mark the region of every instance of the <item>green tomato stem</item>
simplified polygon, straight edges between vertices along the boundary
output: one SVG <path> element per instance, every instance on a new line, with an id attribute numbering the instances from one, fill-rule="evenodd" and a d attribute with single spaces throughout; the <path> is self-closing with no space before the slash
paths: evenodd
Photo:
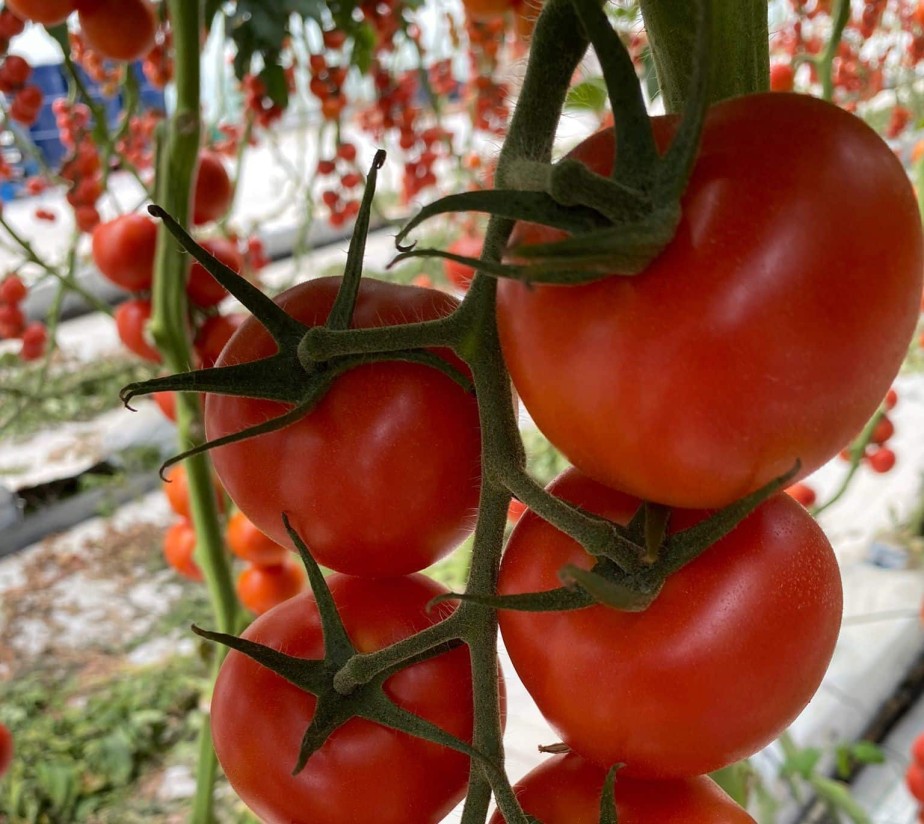
<path id="1" fill-rule="evenodd" d="M 769 88 L 769 41 L 767 0 L 705 0 L 712 3 L 712 47 L 709 83 L 709 98 L 712 103 L 738 95 L 764 91 Z M 640 4 L 652 51 L 666 112 L 679 112 L 685 103 L 694 69 L 696 4 L 686 0 L 641 0 Z"/>

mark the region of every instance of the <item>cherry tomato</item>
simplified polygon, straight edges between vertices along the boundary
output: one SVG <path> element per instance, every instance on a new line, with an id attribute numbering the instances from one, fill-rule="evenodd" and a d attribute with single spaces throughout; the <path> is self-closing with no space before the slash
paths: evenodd
<path id="1" fill-rule="evenodd" d="M 778 494 L 760 506 L 732 532 L 667 580 L 655 601 L 643 612 L 629 613 L 600 605 L 563 613 L 499 612 L 500 628 L 514 666 L 544 716 L 576 752 L 602 765 L 625 763 L 624 774 L 636 777 L 681 777 L 707 773 L 752 754 L 775 738 L 804 708 L 819 685 L 832 654 L 841 622 L 842 594 L 838 567 L 829 543 L 812 517 L 786 494 Z M 568 563 L 589 569 L 593 559 L 575 542 L 528 510 L 514 529 L 502 561 L 498 588 L 502 595 L 559 588 L 558 571 Z M 603 486 L 570 469 L 549 486 L 555 495 L 624 525 L 640 505 L 638 499 Z M 703 519 L 704 512 L 677 509 L 671 512 L 670 529 L 681 530 Z"/>
<path id="2" fill-rule="evenodd" d="M 167 469 L 165 473 L 165 480 L 162 487 L 170 508 L 178 515 L 187 519 L 191 519 L 191 512 L 189 494 L 189 484 L 186 469 L 182 463 L 178 463 Z M 224 492 L 217 477 L 213 475 L 213 484 L 219 509 L 224 510 Z"/>
<path id="3" fill-rule="evenodd" d="M 797 501 L 803 506 L 807 508 L 812 506 L 817 501 L 817 495 L 814 489 L 806 483 L 799 482 L 792 485 L 785 490 L 793 499 Z"/>
<path id="4" fill-rule="evenodd" d="M 124 301 L 116 308 L 114 316 L 118 334 L 120 339 L 129 350 L 143 359 L 158 363 L 162 360 L 160 354 L 148 337 L 146 327 L 152 312 L 151 302 L 146 299 L 137 298 Z"/>
<path id="5" fill-rule="evenodd" d="M 226 289 L 199 263 L 194 261 L 191 266 L 186 287 L 186 291 L 189 298 L 195 305 L 206 308 L 214 306 L 221 302 L 228 294 Z M 210 254 L 216 258 L 227 267 L 238 273 L 244 269 L 244 260 L 235 243 L 225 238 L 215 238 L 202 241 L 200 245 Z"/>
<path id="6" fill-rule="evenodd" d="M 104 57 L 114 60 L 128 62 L 143 58 L 154 47 L 157 24 L 156 10 L 150 0 L 75 0 L 80 27 L 87 45 Z"/>
<path id="7" fill-rule="evenodd" d="M 223 349 L 236 329 L 243 323 L 247 316 L 243 313 L 231 313 L 226 315 L 216 315 L 208 317 L 202 324 L 197 333 L 193 344 L 201 367 L 205 368 L 213 366 L 217 361 Z"/>
<path id="8" fill-rule="evenodd" d="M 476 271 L 471 266 L 447 259 L 443 263 L 445 276 L 453 286 L 461 291 L 467 291 Z M 483 238 L 472 235 L 464 235 L 447 247 L 448 252 L 471 258 L 478 258 L 481 254 L 483 243 Z"/>
<path id="9" fill-rule="evenodd" d="M 196 177 L 193 199 L 193 223 L 199 225 L 224 217 L 230 207 L 233 197 L 233 187 L 225 166 L 219 155 L 210 151 L 202 151 L 199 156 L 199 164 Z"/>
<path id="10" fill-rule="evenodd" d="M 194 556 L 197 543 L 195 531 L 191 523 L 185 518 L 181 518 L 169 527 L 165 533 L 163 548 L 164 556 L 168 564 L 181 575 L 193 581 L 199 582 L 203 580 L 203 573 L 195 561 Z"/>
<path id="11" fill-rule="evenodd" d="M 452 550 L 471 531 L 479 493 L 480 437 L 476 399 L 448 376 L 423 364 L 386 361 L 359 366 L 338 377 L 309 415 L 283 429 L 213 449 L 211 453 L 216 470 L 233 501 L 260 530 L 284 546 L 292 546 L 281 520 L 284 510 L 320 564 L 349 574 L 394 575 L 421 569 Z M 442 317 L 452 311 L 458 302 L 442 292 L 363 279 L 353 318 L 355 328 Z M 287 407 L 273 401 L 209 394 L 204 412 L 208 439 L 223 437 L 282 414 Z M 304 281 L 275 299 L 292 316 L 311 326 L 325 321 L 340 284 L 339 277 Z M 249 317 L 229 340 L 216 366 L 247 362 L 271 355 L 277 347 L 257 320 Z"/>
<path id="12" fill-rule="evenodd" d="M 142 291 L 150 289 L 152 283 L 157 231 L 157 226 L 153 219 L 143 214 L 132 213 L 123 215 L 96 227 L 92 240 L 92 256 L 97 267 L 104 276 L 117 285 L 129 291 Z"/>
<path id="13" fill-rule="evenodd" d="M 293 597 L 305 589 L 306 579 L 305 571 L 298 559 L 291 557 L 281 563 L 270 565 L 251 564 L 239 574 L 236 584 L 236 591 L 241 604 L 251 612 L 260 615 Z"/>
<path id="14" fill-rule="evenodd" d="M 865 457 L 870 468 L 877 473 L 885 473 L 890 471 L 896 464 L 896 455 L 894 451 L 887 447 L 880 447 L 868 453 Z"/>
<path id="15" fill-rule="evenodd" d="M 74 0 L 6 0 L 6 7 L 20 18 L 33 21 L 48 26 L 53 26 L 61 23 L 74 11 L 75 5 Z"/>
<path id="16" fill-rule="evenodd" d="M 653 782 L 634 780 L 617 773 L 615 790 L 618 824 L 741 824 L 755 824 L 754 819 L 731 799 L 715 782 L 705 776 Z M 551 756 L 514 786 L 521 807 L 544 824 L 597 824 L 600 820 L 600 806 L 607 769 L 588 762 L 574 753 Z M 504 824 L 505 818 L 497 811 L 489 824 Z"/>
<path id="17" fill-rule="evenodd" d="M 795 94 L 770 93 L 732 98 L 713 106 L 707 115 L 699 157 L 682 202 L 683 213 L 674 239 L 645 272 L 634 277 L 610 277 L 582 286 L 525 285 L 506 278 L 498 286 L 498 319 L 503 352 L 515 385 L 536 424 L 573 464 L 602 482 L 647 499 L 678 506 L 723 506 L 790 470 L 798 457 L 804 476 L 828 460 L 862 428 L 876 410 L 904 358 L 917 318 L 924 268 L 920 218 L 906 173 L 889 147 L 861 120 L 826 102 Z M 614 149 L 613 131 L 602 131 L 585 140 L 572 155 L 600 173 L 609 173 Z M 519 223 L 511 243 L 551 241 L 560 233 Z M 672 120 L 654 122 L 662 147 L 669 138 Z"/>
<path id="18" fill-rule="evenodd" d="M 304 731 L 313 716 L 316 699 L 238 652 L 231 651 L 220 669 L 210 709 L 215 750 L 231 785 L 250 809 L 268 824 L 298 821 L 349 824 L 374 821 L 378 824 L 437 824 L 464 794 L 470 760 L 460 753 L 355 717 L 340 727 L 297 775 L 292 775 Z M 430 612 L 426 603 L 445 589 L 421 575 L 384 579 L 370 579 L 335 575 L 327 579 L 346 629 L 358 651 L 370 653 L 444 619 L 452 608 L 445 604 Z M 470 666 L 467 649 L 459 647 L 400 671 L 386 681 L 383 690 L 400 705 L 464 740 L 470 740 L 473 721 Z M 318 659 L 323 653 L 321 628 L 313 595 L 304 592 L 256 619 L 242 636 L 301 658 Z"/>
<path id="19" fill-rule="evenodd" d="M 280 545 L 267 536 L 251 523 L 242 512 L 237 511 L 230 517 L 226 529 L 226 540 L 229 547 L 235 555 L 254 564 L 267 566 L 282 564 L 291 554 L 290 550 Z"/>
<path id="20" fill-rule="evenodd" d="M 8 727 L 0 722 L 0 779 L 7 772 L 12 762 L 14 753 L 14 743 L 12 734 Z"/>
<path id="21" fill-rule="evenodd" d="M 0 302 L 11 304 L 19 304 L 25 299 L 28 293 L 27 288 L 20 277 L 16 274 L 10 274 L 0 282 Z"/>
<path id="22" fill-rule="evenodd" d="M 924 803 L 924 767 L 915 762 L 909 765 L 906 771 L 905 778 L 907 787 L 912 796 L 919 802 Z"/>

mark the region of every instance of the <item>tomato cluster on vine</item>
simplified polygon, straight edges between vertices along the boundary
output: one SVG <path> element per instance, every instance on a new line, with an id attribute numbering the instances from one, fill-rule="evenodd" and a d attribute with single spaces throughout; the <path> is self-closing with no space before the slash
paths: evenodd
<path id="1" fill-rule="evenodd" d="M 0 339 L 21 339 L 19 355 L 23 361 L 32 361 L 41 358 L 46 352 L 48 337 L 46 324 L 40 320 L 28 321 L 22 305 L 28 294 L 28 288 L 19 275 L 12 273 L 0 280 Z"/>

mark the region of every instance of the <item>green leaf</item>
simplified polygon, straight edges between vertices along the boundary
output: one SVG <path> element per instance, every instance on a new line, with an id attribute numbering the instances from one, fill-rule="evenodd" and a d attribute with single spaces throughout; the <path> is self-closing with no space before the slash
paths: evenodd
<path id="1" fill-rule="evenodd" d="M 752 783 L 754 776 L 754 771 L 749 761 L 745 760 L 732 764 L 711 773 L 710 777 L 738 804 L 743 807 L 747 807 Z"/>
<path id="2" fill-rule="evenodd" d="M 843 813 L 855 824 L 872 824 L 872 819 L 853 797 L 847 785 L 841 782 L 818 775 L 811 777 L 810 784 L 820 798 L 836 810 Z"/>
<path id="3" fill-rule="evenodd" d="M 854 743 L 850 746 L 850 755 L 857 761 L 864 764 L 880 764 L 885 763 L 885 755 L 881 747 L 875 743 L 870 741 L 861 740 Z"/>
<path id="4" fill-rule="evenodd" d="M 363 75 L 368 73 L 372 64 L 376 42 L 376 37 L 372 27 L 364 23 L 353 30 L 353 44 L 350 58 L 350 62 L 357 67 Z"/>
<path id="5" fill-rule="evenodd" d="M 816 748 L 807 747 L 788 754 L 781 767 L 782 773 L 790 775 L 798 775 L 807 780 L 811 778 L 822 756 L 821 750 Z"/>
<path id="6" fill-rule="evenodd" d="M 275 60 L 272 62 L 267 62 L 260 74 L 260 78 L 266 86 L 267 93 L 274 103 L 285 109 L 288 104 L 288 88 L 285 74 L 281 66 Z M 278 60 L 278 53 L 274 55 Z"/>
<path id="7" fill-rule="evenodd" d="M 588 110 L 600 113 L 605 109 L 608 97 L 605 83 L 602 76 L 594 76 L 569 89 L 565 103 L 565 108 L 580 110 Z"/>

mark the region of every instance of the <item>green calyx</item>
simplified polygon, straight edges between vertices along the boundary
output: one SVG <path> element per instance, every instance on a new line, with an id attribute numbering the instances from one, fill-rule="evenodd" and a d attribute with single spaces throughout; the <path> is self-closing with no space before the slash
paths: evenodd
<path id="1" fill-rule="evenodd" d="M 629 612 L 642 612 L 654 602 L 667 579 L 731 532 L 760 505 L 792 482 L 801 468 L 798 461 L 791 470 L 750 494 L 717 511 L 697 524 L 677 532 L 669 532 L 669 509 L 659 504 L 643 503 L 625 527 L 586 513 L 551 496 L 544 490 L 527 494 L 536 514 L 578 541 L 595 560 L 589 570 L 569 564 L 558 571 L 562 586 L 553 590 L 509 595 L 480 595 L 454 593 L 438 596 L 433 603 L 449 600 L 459 600 L 497 609 L 540 612 L 577 610 L 598 604 Z"/>
<path id="2" fill-rule="evenodd" d="M 672 239 L 681 216 L 680 200 L 692 172 L 709 97 L 708 74 L 705 68 L 694 72 L 681 123 L 673 141 L 662 157 L 657 148 L 645 103 L 630 55 L 596 0 L 573 0 L 574 10 L 599 59 L 614 114 L 617 151 L 610 177 L 594 173 L 581 163 L 567 157 L 556 163 L 521 159 L 510 164 L 499 189 L 452 195 L 428 205 L 404 227 L 395 240 L 400 251 L 395 263 L 410 257 L 439 257 L 464 263 L 487 275 L 537 283 L 580 284 L 616 274 L 633 275 L 643 272 Z M 479 211 L 505 219 L 537 223 L 569 234 L 566 239 L 534 245 L 519 244 L 507 250 L 513 262 L 476 260 L 434 249 L 417 249 L 403 243 L 413 229 L 433 216 L 460 211 Z M 707 66 L 712 31 L 709 1 L 698 2 L 695 66 Z"/>
<path id="3" fill-rule="evenodd" d="M 302 738 L 299 755 L 293 770 L 293 776 L 303 770 L 313 754 L 321 748 L 333 732 L 352 718 L 361 718 L 456 750 L 493 768 L 489 760 L 467 743 L 451 735 L 432 723 L 398 706 L 386 694 L 383 687 L 386 680 L 399 670 L 447 651 L 461 642 L 453 641 L 436 646 L 381 671 L 373 678 L 345 694 L 335 689 L 335 675 L 357 654 L 343 624 L 323 574 L 304 543 L 283 514 L 285 526 L 302 559 L 318 608 L 324 643 L 324 658 L 316 660 L 296 658 L 267 646 L 228 634 L 207 631 L 197 627 L 192 628 L 201 637 L 217 642 L 246 655 L 317 699 L 315 710 Z"/>
<path id="4" fill-rule="evenodd" d="M 170 459 L 162 469 L 195 454 L 286 427 L 308 414 L 321 399 L 338 376 L 357 366 L 379 360 L 401 360 L 421 363 L 442 371 L 468 391 L 472 390 L 471 380 L 444 360 L 423 349 L 409 348 L 386 352 L 364 351 L 319 359 L 313 356 L 309 345 L 314 329 L 290 316 L 268 296 L 206 251 L 160 206 L 149 206 L 150 214 L 161 219 L 183 248 L 196 260 L 261 323 L 274 340 L 278 351 L 271 356 L 250 362 L 191 371 L 128 384 L 119 393 L 123 403 L 130 408 L 131 398 L 160 391 L 207 393 L 263 399 L 283 403 L 292 408 L 266 422 L 196 446 Z M 377 175 L 385 159 L 385 151 L 378 151 L 373 161 L 351 242 L 341 286 L 323 330 L 340 333 L 349 327 L 362 276 L 362 266 Z"/>

